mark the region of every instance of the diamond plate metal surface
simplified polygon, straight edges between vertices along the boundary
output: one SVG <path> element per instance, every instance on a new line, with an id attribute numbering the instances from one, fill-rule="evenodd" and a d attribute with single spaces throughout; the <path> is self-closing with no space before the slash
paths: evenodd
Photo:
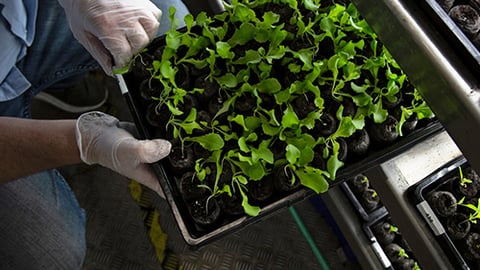
<path id="1" fill-rule="evenodd" d="M 162 200 L 155 198 L 154 203 L 162 215 L 159 221 L 162 227 L 169 235 L 168 246 L 179 255 L 181 263 L 185 270 L 192 269 L 240 269 L 244 270 L 255 269 L 321 269 L 319 264 L 310 247 L 287 209 L 282 210 L 264 220 L 246 227 L 221 239 L 215 241 L 196 250 L 192 250 L 182 239 L 166 203 Z M 349 269 L 342 258 L 339 242 L 330 227 L 309 201 L 306 200 L 295 205 L 297 211 L 331 269 Z"/>
<path id="2" fill-rule="evenodd" d="M 159 223 L 168 236 L 167 248 L 176 253 L 184 270 L 223 269 L 228 270 L 237 269 L 241 270 L 286 269 L 321 269 L 310 247 L 287 209 L 282 210 L 257 223 L 253 224 L 198 249 L 194 250 L 183 241 L 167 204 L 152 192 L 145 189 L 146 194 L 138 204 L 131 197 L 128 187 L 128 180 L 104 168 L 96 167 L 77 166 L 63 172 L 69 176 L 69 181 L 81 204 L 87 210 L 87 235 L 88 249 L 84 269 L 161 269 L 161 265 L 157 260 L 143 221 L 144 217 L 140 205 L 150 202 L 160 212 Z M 296 209 L 331 269 L 357 269 L 344 264 L 344 260 L 339 252 L 340 245 L 333 232 L 321 215 L 317 212 L 310 202 L 306 200 L 295 205 Z"/>

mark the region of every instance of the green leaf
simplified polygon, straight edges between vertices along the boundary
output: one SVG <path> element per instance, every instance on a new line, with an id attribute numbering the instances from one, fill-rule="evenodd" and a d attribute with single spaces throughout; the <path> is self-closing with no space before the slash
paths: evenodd
<path id="1" fill-rule="evenodd" d="M 271 11 L 268 11 L 263 14 L 263 24 L 261 24 L 267 27 L 270 27 L 276 23 L 279 22 L 280 18 L 280 15 L 275 13 Z"/>
<path id="2" fill-rule="evenodd" d="M 210 172 L 210 168 L 208 167 L 202 167 L 201 162 L 204 160 L 202 159 L 198 159 L 195 164 L 195 173 L 197 178 L 201 181 L 203 181 Z"/>
<path id="3" fill-rule="evenodd" d="M 216 44 L 216 46 L 217 52 L 220 57 L 224 59 L 231 59 L 234 57 L 234 53 L 230 51 L 231 47 L 230 46 L 227 42 L 218 41 Z"/>
<path id="4" fill-rule="evenodd" d="M 427 102 L 423 102 L 420 104 L 415 106 L 412 110 L 414 112 L 415 112 L 419 120 L 422 119 L 427 119 L 432 118 L 435 116 L 433 112 L 430 107 L 425 103 Z"/>
<path id="5" fill-rule="evenodd" d="M 254 149 L 254 151 L 252 151 L 252 158 L 254 162 L 256 161 L 263 160 L 268 163 L 273 164 L 274 162 L 274 157 L 273 152 L 269 149 L 270 145 L 269 140 L 265 140 L 260 143 L 258 149 Z"/>
<path id="6" fill-rule="evenodd" d="M 356 95 L 352 95 L 351 97 L 353 101 L 356 105 L 360 107 L 365 106 L 371 103 L 372 101 L 372 97 L 366 92 L 370 86 L 366 84 L 361 86 L 358 85 L 352 82 L 350 84 L 351 89 L 356 93 L 359 93 Z"/>
<path id="7" fill-rule="evenodd" d="M 290 100 L 291 94 L 291 93 L 290 89 L 284 89 L 274 94 L 275 100 L 277 103 L 278 104 L 283 104 Z"/>
<path id="8" fill-rule="evenodd" d="M 314 152 L 311 146 L 307 146 L 309 147 L 304 147 L 301 151 L 300 157 L 298 161 L 298 165 L 300 166 L 304 166 L 308 164 L 313 160 L 314 156 Z"/>
<path id="9" fill-rule="evenodd" d="M 163 77 L 167 78 L 171 80 L 174 80 L 175 78 L 176 71 L 172 66 L 170 62 L 171 61 L 164 61 L 160 63 L 160 71 Z"/>
<path id="10" fill-rule="evenodd" d="M 215 194 L 218 195 L 225 193 L 229 195 L 229 196 L 233 196 L 232 195 L 231 189 L 229 185 L 225 184 L 222 188 L 222 189 L 216 191 Z"/>
<path id="11" fill-rule="evenodd" d="M 324 31 L 331 37 L 333 37 L 336 29 L 336 27 L 333 21 L 329 17 L 325 17 L 321 19 L 320 24 L 320 28 Z"/>
<path id="12" fill-rule="evenodd" d="M 339 126 L 336 132 L 334 133 L 336 138 L 341 137 L 345 137 L 345 138 L 349 137 L 358 130 L 363 128 L 365 124 L 364 118 L 362 117 L 358 119 L 353 120 L 350 116 L 346 116 L 348 117 L 343 117 L 340 121 Z"/>
<path id="13" fill-rule="evenodd" d="M 234 6 L 233 13 L 230 20 L 233 22 L 248 22 L 256 18 L 256 14 L 255 14 L 254 10 L 247 6 L 237 3 Z"/>
<path id="14" fill-rule="evenodd" d="M 238 145 L 240 150 L 246 153 L 250 152 L 250 149 L 247 143 L 246 142 L 246 138 L 244 137 L 240 137 L 238 140 Z"/>
<path id="15" fill-rule="evenodd" d="M 229 121 L 230 121 L 234 122 L 243 127 L 245 131 L 248 131 L 248 128 L 246 127 L 245 120 L 243 115 L 238 114 L 238 115 L 233 116 L 235 117 L 230 116 L 228 117 Z"/>
<path id="16" fill-rule="evenodd" d="M 240 27 L 234 32 L 232 36 L 228 41 L 229 44 L 233 47 L 237 45 L 244 45 L 255 37 L 256 29 L 256 28 L 253 24 L 246 22 L 248 23 L 242 23 Z"/>
<path id="17" fill-rule="evenodd" d="M 303 185 L 311 189 L 317 193 L 317 194 L 326 192 L 328 190 L 329 186 L 325 176 L 327 173 L 318 169 L 314 168 L 308 166 L 300 169 L 297 169 L 295 172 Z"/>
<path id="18" fill-rule="evenodd" d="M 263 80 L 256 84 L 255 87 L 262 93 L 273 94 L 281 90 L 281 85 L 279 81 L 275 78 L 270 78 Z"/>
<path id="19" fill-rule="evenodd" d="M 333 141 L 333 152 L 330 156 L 327 161 L 327 169 L 332 180 L 335 180 L 337 171 L 345 164 L 340 160 L 338 158 L 339 151 L 340 145 L 337 141 Z"/>
<path id="20" fill-rule="evenodd" d="M 169 101 L 170 102 L 166 102 L 166 104 L 168 107 L 170 112 L 174 115 L 182 115 L 184 112 L 180 110 Z"/>
<path id="21" fill-rule="evenodd" d="M 301 151 L 295 145 L 289 144 L 286 147 L 286 157 L 287 161 L 291 164 L 296 164 L 299 159 L 301 155 Z"/>
<path id="22" fill-rule="evenodd" d="M 300 59 L 303 63 L 304 65 L 302 68 L 302 70 L 311 70 L 313 69 L 313 65 L 312 61 L 313 57 L 313 52 L 309 49 L 302 49 L 298 51 L 293 54 Z"/>
<path id="23" fill-rule="evenodd" d="M 127 65 L 122 68 L 117 69 L 113 70 L 112 71 L 113 74 L 124 74 L 128 72 L 129 70 L 129 65 Z"/>
<path id="24" fill-rule="evenodd" d="M 321 6 L 318 4 L 316 4 L 314 0 L 304 0 L 303 2 L 305 6 L 305 8 L 309 10 L 314 11 L 319 10 L 317 9 Z"/>
<path id="25" fill-rule="evenodd" d="M 388 111 L 382 108 L 381 102 L 376 102 L 378 103 L 371 104 L 369 107 L 369 114 L 372 115 L 375 123 L 381 123 L 385 121 L 387 117 L 388 113 Z"/>
<path id="26" fill-rule="evenodd" d="M 169 7 L 169 21 L 171 24 L 169 32 L 170 31 L 176 31 L 176 30 L 178 27 L 179 23 L 175 15 L 176 13 L 176 9 L 173 5 Z"/>
<path id="27" fill-rule="evenodd" d="M 198 123 L 194 122 L 186 122 L 181 124 L 182 129 L 185 130 L 186 133 L 190 135 L 194 132 L 192 131 L 196 129 L 201 129 L 200 125 Z"/>
<path id="28" fill-rule="evenodd" d="M 192 14 L 188 14 L 186 15 L 185 15 L 184 19 L 185 25 L 188 31 L 189 32 L 190 32 L 192 27 L 194 24 L 194 18 Z"/>
<path id="29" fill-rule="evenodd" d="M 281 129 L 281 127 L 277 126 L 273 126 L 270 124 L 266 122 L 262 122 L 262 130 L 265 134 L 270 136 L 274 136 L 278 135 Z"/>
<path id="30" fill-rule="evenodd" d="M 232 73 L 228 73 L 224 75 L 219 77 L 217 77 L 215 78 L 218 83 L 222 86 L 228 87 L 229 88 L 233 88 L 237 86 L 238 85 L 237 78 Z"/>
<path id="31" fill-rule="evenodd" d="M 239 190 L 241 194 L 242 198 L 242 207 L 243 207 L 246 214 L 252 216 L 257 216 L 260 212 L 260 207 L 250 205 L 248 201 L 248 197 L 244 192 L 240 186 L 239 185 Z"/>
<path id="32" fill-rule="evenodd" d="M 293 73 L 299 73 L 301 70 L 301 66 L 295 63 L 292 63 L 288 64 L 288 70 Z"/>
<path id="33" fill-rule="evenodd" d="M 263 178 L 266 174 L 265 168 L 263 166 L 260 162 L 253 163 L 250 159 L 247 163 L 246 159 L 245 161 L 232 161 L 235 165 L 239 167 L 243 173 L 253 180 L 259 180 Z M 243 157 L 237 153 L 237 155 L 240 159 L 244 159 L 245 157 L 241 158 Z"/>
<path id="34" fill-rule="evenodd" d="M 234 101 L 234 98 L 230 98 L 223 102 L 222 106 L 217 112 L 214 117 L 214 119 L 218 116 L 226 112 L 230 109 L 231 106 Z"/>
<path id="35" fill-rule="evenodd" d="M 286 110 L 285 110 L 281 121 L 281 125 L 286 128 L 291 128 L 295 127 L 299 124 L 299 120 L 298 117 L 294 111 L 291 107 L 292 106 L 288 106 Z"/>
<path id="36" fill-rule="evenodd" d="M 285 56 L 285 52 L 286 52 L 285 48 L 282 44 L 281 46 L 279 46 L 270 50 L 269 51 L 266 57 L 267 62 L 270 64 L 272 64 L 273 60 L 280 59 L 281 59 Z"/>
<path id="37" fill-rule="evenodd" d="M 180 33 L 176 31 L 167 31 L 165 39 L 166 43 L 166 46 L 171 49 L 176 50 L 180 47 L 181 43 Z"/>
<path id="38" fill-rule="evenodd" d="M 261 59 L 262 59 L 261 56 L 257 50 L 247 50 L 246 49 L 245 54 L 243 57 L 240 57 L 236 60 L 232 62 L 235 64 L 240 65 L 251 64 L 255 64 L 260 63 Z"/>
<path id="39" fill-rule="evenodd" d="M 258 117 L 251 116 L 247 116 L 245 119 L 245 130 L 248 131 L 252 131 L 261 126 L 262 122 Z"/>
<path id="40" fill-rule="evenodd" d="M 195 21 L 197 25 L 203 27 L 201 28 L 206 28 L 211 21 L 211 19 L 210 19 L 205 11 L 203 11 L 198 14 L 197 15 Z"/>
<path id="41" fill-rule="evenodd" d="M 224 141 L 220 135 L 215 133 L 210 133 L 201 136 L 193 137 L 189 137 L 184 140 L 189 141 L 193 141 L 198 143 L 204 148 L 210 151 L 213 151 L 222 149 L 224 145 Z"/>
<path id="42" fill-rule="evenodd" d="M 309 129 L 312 129 L 315 125 L 316 120 L 318 120 L 321 116 L 322 112 L 321 114 L 320 110 L 316 110 L 314 111 L 309 113 L 305 118 L 301 120 L 301 124 Z"/>
<path id="43" fill-rule="evenodd" d="M 233 178 L 234 181 L 238 181 L 240 183 L 244 185 L 248 184 L 248 179 L 243 175 L 234 175 Z"/>

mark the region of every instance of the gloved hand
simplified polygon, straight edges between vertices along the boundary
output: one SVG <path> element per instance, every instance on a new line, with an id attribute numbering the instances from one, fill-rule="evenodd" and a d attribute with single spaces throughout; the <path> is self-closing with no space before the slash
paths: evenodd
<path id="1" fill-rule="evenodd" d="M 156 176 L 148 164 L 158 161 L 167 156 L 171 150 L 171 144 L 167 141 L 162 139 L 146 140 L 137 140 L 127 129 L 135 128 L 132 123 L 126 122 L 120 122 L 117 118 L 101 112 L 90 112 L 82 114 L 77 120 L 76 125 L 76 138 L 81 158 L 86 164 L 99 164 L 111 169 L 156 191 L 160 196 L 165 197 Z"/>
<path id="2" fill-rule="evenodd" d="M 133 56 L 147 45 L 156 35 L 162 13 L 153 3 L 148 0 L 59 0 L 67 15 L 71 29 L 75 37 L 89 52 L 99 63 L 107 74 L 112 75 L 112 69 L 123 68 Z"/>

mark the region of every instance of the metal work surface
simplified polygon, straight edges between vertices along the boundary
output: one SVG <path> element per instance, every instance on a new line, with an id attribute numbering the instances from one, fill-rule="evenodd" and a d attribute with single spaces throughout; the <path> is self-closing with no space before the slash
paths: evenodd
<path id="1" fill-rule="evenodd" d="M 480 123 L 479 88 L 480 68 L 474 65 L 471 60 L 464 57 L 452 46 L 452 42 L 438 29 L 425 10 L 420 6 L 422 1 L 412 1 L 380 0 L 375 2 L 363 0 L 353 0 L 353 2 L 406 73 L 408 77 L 419 90 L 459 148 L 475 169 L 480 171 L 480 155 L 478 151 L 480 147 Z"/>

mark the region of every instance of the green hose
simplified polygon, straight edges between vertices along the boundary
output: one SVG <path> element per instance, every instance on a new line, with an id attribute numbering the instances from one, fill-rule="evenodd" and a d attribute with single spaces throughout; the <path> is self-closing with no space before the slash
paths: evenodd
<path id="1" fill-rule="evenodd" d="M 296 222 L 298 227 L 307 241 L 310 246 L 311 249 L 318 261 L 321 267 L 321 269 L 325 270 L 329 270 L 330 269 L 327 263 L 323 257 L 320 251 L 316 245 L 305 225 L 299 216 L 297 212 L 293 206 L 292 205 L 289 209 L 289 210 L 292 216 Z"/>

